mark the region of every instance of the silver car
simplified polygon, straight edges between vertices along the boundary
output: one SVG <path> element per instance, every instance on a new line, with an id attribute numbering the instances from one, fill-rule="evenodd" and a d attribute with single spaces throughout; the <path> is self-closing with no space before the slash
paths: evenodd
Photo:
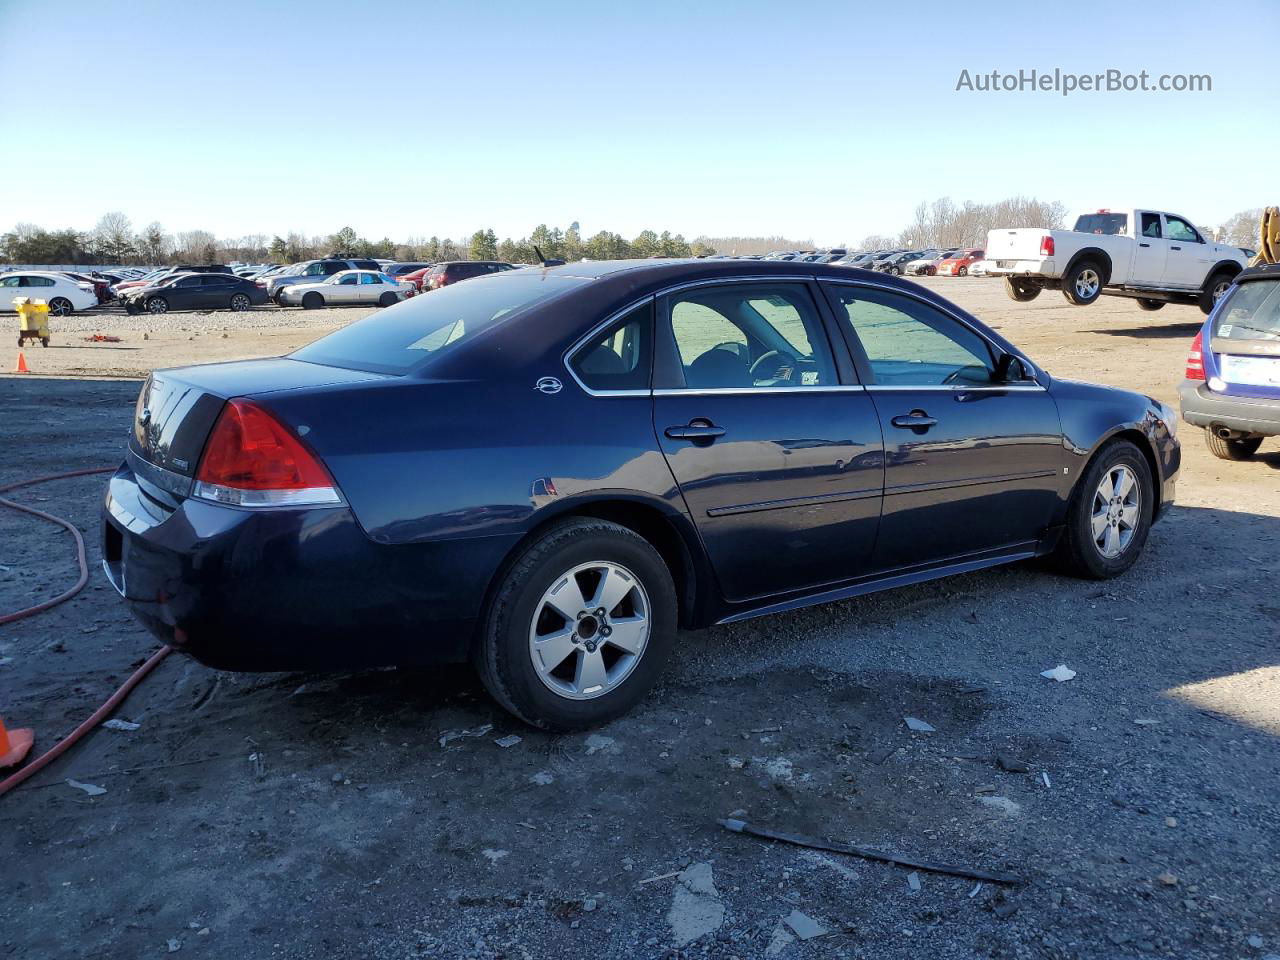
<path id="1" fill-rule="evenodd" d="M 277 302 L 283 305 L 298 305 L 311 309 L 327 306 L 389 306 L 417 293 L 412 282 L 400 282 L 379 272 L 370 270 L 346 270 L 335 274 L 320 282 L 294 284 L 279 291 Z"/>

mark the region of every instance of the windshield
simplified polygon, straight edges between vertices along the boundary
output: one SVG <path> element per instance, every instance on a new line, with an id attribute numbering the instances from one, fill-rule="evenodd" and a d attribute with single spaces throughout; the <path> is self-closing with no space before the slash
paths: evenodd
<path id="1" fill-rule="evenodd" d="M 1103 235 L 1116 235 L 1124 233 L 1127 227 L 1128 219 L 1127 214 L 1121 213 L 1099 212 L 1091 214 L 1085 214 L 1078 217 L 1074 226 L 1074 231 L 1079 232 Z"/>
<path id="2" fill-rule="evenodd" d="M 1239 284 L 1230 291 L 1228 300 L 1219 308 L 1213 337 L 1234 340 L 1260 340 L 1273 341 L 1280 340 L 1280 279 L 1274 280 L 1254 280 Z"/>
<path id="3" fill-rule="evenodd" d="M 442 287 L 430 294 L 410 299 L 326 336 L 291 355 L 294 359 L 340 367 L 396 374 L 407 374 L 452 345 L 469 339 L 529 305 L 569 291 L 584 281 L 579 278 L 546 275 L 542 272 L 515 271 Z"/>

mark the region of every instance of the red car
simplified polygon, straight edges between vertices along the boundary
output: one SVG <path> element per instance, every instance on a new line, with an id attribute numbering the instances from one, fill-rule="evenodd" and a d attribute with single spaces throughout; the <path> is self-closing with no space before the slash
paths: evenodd
<path id="1" fill-rule="evenodd" d="M 968 276 L 970 265 L 985 258 L 985 251 L 980 248 L 967 248 L 957 251 L 951 256 L 939 262 L 936 271 L 937 276 Z"/>
<path id="2" fill-rule="evenodd" d="M 402 282 L 409 282 L 413 283 L 417 290 L 421 293 L 426 274 L 433 268 L 429 266 L 400 275 L 396 279 Z"/>
<path id="3" fill-rule="evenodd" d="M 484 275 L 515 269 L 512 264 L 500 261 L 478 261 L 457 261 L 437 263 L 427 272 L 423 285 L 426 290 L 434 290 L 449 284 Z"/>

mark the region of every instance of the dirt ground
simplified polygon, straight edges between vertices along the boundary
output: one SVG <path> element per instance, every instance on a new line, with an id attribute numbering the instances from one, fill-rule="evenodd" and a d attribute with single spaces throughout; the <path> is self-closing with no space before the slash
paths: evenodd
<path id="1" fill-rule="evenodd" d="M 589 735 L 551 736 L 526 729 L 497 709 L 464 668 L 329 675 L 222 673 L 170 656 L 115 713 L 137 730 L 99 730 L 0 803 L 0 956 L 25 958 L 187 956 L 260 958 L 827 957 L 869 958 L 1263 958 L 1280 953 L 1280 595 L 1280 445 L 1269 442 L 1251 463 L 1214 461 L 1196 429 L 1183 424 L 1184 463 L 1175 510 L 1154 529 L 1145 557 L 1125 577 L 1103 584 L 1065 579 L 1032 564 L 1007 567 L 683 636 L 665 681 L 635 713 Z M 54 325 L 55 346 L 26 350 L 33 377 L 0 376 L 0 483 L 120 460 L 138 383 L 121 379 L 160 366 L 282 352 L 366 311 L 175 315 L 149 329 L 150 318 L 90 315 Z M 156 647 L 97 572 L 100 476 L 46 483 L 13 496 L 74 520 L 90 541 L 91 585 L 71 603 L 0 630 L 0 711 L 11 725 L 32 726 L 46 749 L 88 715 Z M 1001 330 L 1053 374 L 1131 387 L 1172 403 L 1200 312 L 1178 305 L 1150 315 L 1121 299 L 1073 309 L 1056 293 L 1022 306 L 1006 299 L 997 280 L 926 280 Z M 69 537 L 38 521 L 0 510 L 0 612 L 55 595 L 74 578 Z M 821 836 L 924 859 L 1016 874 L 1024 883 L 1009 888 L 730 834 L 715 823 L 729 814 L 778 830 Z M 1060 663 L 1078 672 L 1063 684 L 1039 676 Z M 78 338 L 99 331 L 124 341 L 93 346 Z M 935 733 L 911 732 L 906 717 L 925 719 Z M 68 780 L 105 789 L 93 797 Z"/>

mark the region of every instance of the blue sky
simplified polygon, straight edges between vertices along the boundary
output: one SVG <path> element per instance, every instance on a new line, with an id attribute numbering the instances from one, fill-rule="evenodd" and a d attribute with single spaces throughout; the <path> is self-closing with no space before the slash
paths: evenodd
<path id="1" fill-rule="evenodd" d="M 518 237 L 540 222 L 633 234 L 648 227 L 697 234 L 781 234 L 835 244 L 903 227 L 917 202 L 942 196 L 987 201 L 1021 193 L 1083 207 L 1131 204 L 1171 209 L 1211 225 L 1242 209 L 1279 201 L 1280 128 L 1274 103 L 1274 50 L 1280 35 L 1280 2 L 1048 3 L 1008 9 L 984 3 L 619 3 L 491 2 L 485 4 L 256 2 L 106 4 L 79 0 L 0 0 L 0 84 L 10 117 L 25 115 L 0 153 L 0 231 L 19 221 L 87 229 L 106 210 L 121 209 L 139 225 L 158 219 L 170 232 L 202 227 L 224 236 L 279 232 L 328 233 L 347 223 L 369 237 L 464 236 L 481 226 Z M 1210 93 L 965 93 L 954 90 L 962 68 L 972 73 L 1056 68 L 1081 73 L 1105 70 L 1211 74 Z"/>

